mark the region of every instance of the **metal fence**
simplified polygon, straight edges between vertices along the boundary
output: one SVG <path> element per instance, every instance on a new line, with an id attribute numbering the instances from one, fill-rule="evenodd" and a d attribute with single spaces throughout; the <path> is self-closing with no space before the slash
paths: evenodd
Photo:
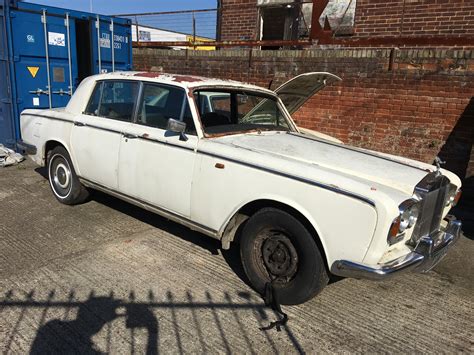
<path id="1" fill-rule="evenodd" d="M 425 46 L 434 44 L 438 46 L 467 46 L 472 44 L 472 36 L 448 35 L 421 35 L 417 36 L 409 35 L 366 37 L 351 36 L 355 22 L 355 0 L 336 1 L 324 0 L 300 0 L 294 2 L 291 7 L 285 6 L 291 13 L 290 26 L 286 23 L 284 39 L 265 39 L 261 26 L 267 10 L 276 9 L 277 5 L 258 8 L 260 20 L 255 18 L 255 33 L 260 33 L 259 38 L 240 40 L 221 40 L 219 34 L 220 26 L 230 26 L 221 20 L 222 9 L 213 8 L 209 9 L 190 10 L 128 14 L 120 14 L 114 16 L 129 18 L 132 22 L 132 36 L 135 47 L 214 50 L 219 48 L 234 47 L 268 47 L 290 49 L 301 49 L 313 46 L 326 45 L 344 47 L 374 47 Z M 273 18 L 269 11 L 268 18 L 271 24 Z"/>
<path id="2" fill-rule="evenodd" d="M 118 17 L 130 18 L 132 22 L 132 37 L 134 42 L 207 42 L 216 40 L 218 15 L 218 9 L 200 9 L 198 10 L 191 10 L 160 12 L 155 12 L 132 14 L 125 14 L 115 15 Z"/>

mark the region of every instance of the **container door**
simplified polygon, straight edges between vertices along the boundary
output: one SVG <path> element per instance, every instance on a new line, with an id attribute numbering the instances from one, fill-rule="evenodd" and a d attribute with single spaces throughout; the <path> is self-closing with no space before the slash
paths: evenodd
<path id="1" fill-rule="evenodd" d="M 102 73 L 116 71 L 125 71 L 131 69 L 131 50 L 132 46 L 131 37 L 131 29 L 130 25 L 126 25 L 115 22 L 111 19 L 100 18 L 100 25 L 98 26 L 97 18 L 91 22 L 91 34 L 92 32 L 91 44 L 93 56 L 93 69 L 94 73 Z"/>
<path id="2" fill-rule="evenodd" d="M 15 69 L 17 88 L 17 94 L 20 99 L 18 104 L 19 112 L 27 108 L 65 107 L 68 102 L 71 94 L 77 84 L 77 65 L 75 47 L 75 24 L 73 20 L 66 21 L 66 16 L 50 16 L 39 13 L 25 12 L 19 11 L 12 11 L 12 19 Z"/>
<path id="3" fill-rule="evenodd" d="M 132 46 L 131 29 L 130 25 L 119 24 L 115 23 L 113 27 L 114 31 L 114 43 L 115 53 L 114 57 L 115 63 L 115 71 L 127 71 L 132 69 Z"/>
<path id="4" fill-rule="evenodd" d="M 4 144 L 12 148 L 15 142 L 14 136 L 15 137 L 13 121 L 13 111 L 11 89 L 9 85 L 10 80 L 8 56 L 8 43 L 7 34 L 5 31 L 6 26 L 5 22 L 4 9 L 0 7 L 0 81 L 0 143 Z"/>

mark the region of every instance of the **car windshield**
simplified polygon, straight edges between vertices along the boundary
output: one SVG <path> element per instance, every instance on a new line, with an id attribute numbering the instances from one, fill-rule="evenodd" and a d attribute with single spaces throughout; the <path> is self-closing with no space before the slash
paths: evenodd
<path id="1" fill-rule="evenodd" d="M 291 126 L 284 114 L 281 110 L 276 99 L 271 96 L 252 92 L 225 90 L 196 90 L 194 94 L 195 101 L 198 108 L 201 120 L 205 133 L 210 134 L 232 134 L 255 131 L 289 131 Z"/>

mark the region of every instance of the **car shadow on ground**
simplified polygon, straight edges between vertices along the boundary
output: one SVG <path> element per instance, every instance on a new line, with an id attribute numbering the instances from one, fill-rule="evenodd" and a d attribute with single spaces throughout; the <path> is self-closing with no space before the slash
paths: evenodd
<path id="1" fill-rule="evenodd" d="M 226 292 L 216 297 L 206 290 L 204 295 L 195 295 L 188 289 L 182 297 L 166 291 L 158 295 L 149 290 L 144 300 L 137 297 L 132 290 L 126 298 L 115 298 L 113 291 L 106 296 L 97 296 L 92 290 L 86 299 L 80 300 L 72 288 L 68 294 L 52 290 L 48 292 L 33 290 L 26 293 L 22 290 L 10 290 L 0 295 L 0 313 L 7 314 L 10 320 L 9 327 L 1 329 L 4 336 L 0 344 L 1 353 L 15 353 L 19 342 L 21 350 L 29 347 L 31 354 L 61 354 L 70 353 L 93 354 L 119 352 L 158 354 L 161 346 L 164 350 L 180 353 L 193 346 L 192 352 L 224 351 L 230 354 L 234 349 L 228 332 L 240 332 L 239 351 L 255 354 L 259 351 L 250 339 L 255 338 L 255 332 L 274 317 L 259 299 L 247 293 L 245 297 L 232 295 Z M 304 352 L 299 342 L 287 324 L 279 334 L 299 353 Z M 277 351 L 277 347 L 272 338 L 271 333 L 263 332 L 264 340 L 271 349 Z M 255 329 L 250 328 L 248 324 L 255 324 Z M 190 335 L 194 341 L 188 342 Z"/>
<path id="2" fill-rule="evenodd" d="M 242 265 L 240 255 L 239 240 L 244 224 L 242 224 L 236 233 L 230 249 L 226 250 L 222 249 L 220 241 L 214 239 L 196 231 L 190 229 L 175 222 L 169 220 L 155 213 L 149 211 L 97 190 L 90 189 L 91 194 L 90 199 L 91 200 L 137 219 L 142 222 L 176 236 L 184 240 L 192 243 L 208 251 L 213 255 L 219 255 L 219 250 L 230 268 L 247 286 L 252 287 L 248 278 L 246 275 Z M 46 179 L 48 178 L 46 167 L 39 167 L 34 170 Z M 334 275 L 330 275 L 329 284 L 337 283 L 345 278 Z"/>
<path id="3" fill-rule="evenodd" d="M 211 238 L 201 233 L 192 230 L 175 222 L 167 220 L 159 215 L 129 203 L 107 194 L 96 190 L 91 190 L 90 200 L 91 200 L 139 220 L 153 227 L 174 235 L 184 240 L 192 243 L 208 251 L 213 255 L 219 255 L 219 250 L 233 272 L 246 284 L 250 287 L 250 283 L 245 273 L 240 260 L 240 252 L 238 246 L 238 239 L 241 231 L 241 227 L 236 234 L 236 239 L 229 251 L 221 249 L 221 245 L 220 241 Z M 41 167 L 34 170 L 47 180 L 47 168 Z"/>

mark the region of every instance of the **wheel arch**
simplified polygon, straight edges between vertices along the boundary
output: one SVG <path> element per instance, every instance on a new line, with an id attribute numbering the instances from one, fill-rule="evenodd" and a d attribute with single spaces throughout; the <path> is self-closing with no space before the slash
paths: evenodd
<path id="1" fill-rule="evenodd" d="M 239 238 L 239 232 L 245 221 L 258 211 L 264 208 L 275 208 L 286 212 L 301 222 L 313 237 L 320 251 L 327 269 L 328 271 L 328 262 L 326 253 L 326 249 L 315 222 L 304 212 L 300 211 L 302 209 L 285 202 L 270 198 L 263 198 L 251 201 L 244 204 L 233 213 L 231 218 L 229 218 L 223 229 L 221 240 L 223 249 L 230 249 L 230 243 Z"/>
<path id="2" fill-rule="evenodd" d="M 65 143 L 60 140 L 61 139 L 57 139 L 53 138 L 55 139 L 49 139 L 49 140 L 45 142 L 43 149 L 42 156 L 42 160 L 46 166 L 47 162 L 47 158 L 48 152 L 49 152 L 58 146 L 62 146 L 68 152 L 69 156 L 71 156 L 70 151 Z"/>

